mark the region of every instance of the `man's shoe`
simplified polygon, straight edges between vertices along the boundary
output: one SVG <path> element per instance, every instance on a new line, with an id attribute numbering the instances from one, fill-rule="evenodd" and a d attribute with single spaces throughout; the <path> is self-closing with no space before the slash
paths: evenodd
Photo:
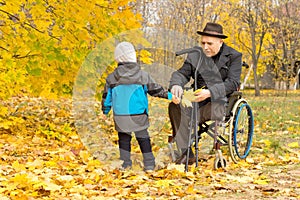
<path id="1" fill-rule="evenodd" d="M 193 158 L 189 158 L 188 163 L 188 165 L 191 165 L 195 163 L 196 161 L 196 157 L 191 157 Z"/>
<path id="2" fill-rule="evenodd" d="M 179 158 L 175 160 L 175 164 L 185 164 L 186 162 L 186 157 L 188 157 L 184 154 L 182 154 Z"/>
<path id="3" fill-rule="evenodd" d="M 174 162 L 177 164 L 186 164 L 186 160 L 187 162 L 186 157 L 187 157 L 186 154 L 182 154 L 181 157 L 180 157 Z M 196 158 L 194 157 L 190 157 L 188 160 L 188 165 L 191 165 L 195 163 L 196 162 Z"/>

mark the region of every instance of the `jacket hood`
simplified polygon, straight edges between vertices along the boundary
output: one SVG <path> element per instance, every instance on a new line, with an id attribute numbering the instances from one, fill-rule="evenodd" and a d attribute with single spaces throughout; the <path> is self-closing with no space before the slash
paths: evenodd
<path id="1" fill-rule="evenodd" d="M 119 63 L 117 69 L 115 71 L 114 75 L 117 80 L 124 79 L 133 79 L 137 78 L 140 72 L 140 67 L 137 63 L 131 62 L 126 62 L 124 63 Z"/>

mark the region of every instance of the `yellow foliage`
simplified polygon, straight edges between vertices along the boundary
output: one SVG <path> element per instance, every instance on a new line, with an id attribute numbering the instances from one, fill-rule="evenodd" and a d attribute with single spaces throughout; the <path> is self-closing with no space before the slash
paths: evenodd
<path id="1" fill-rule="evenodd" d="M 141 61 L 146 64 L 152 64 L 153 60 L 151 57 L 151 53 L 150 52 L 145 50 L 141 50 L 139 54 Z"/>
<path id="2" fill-rule="evenodd" d="M 2 19 L 0 47 L 1 46 L 0 52 L 2 60 L 0 64 L 0 87 L 1 91 L 0 98 L 5 98 L 22 93 L 38 96 L 38 95 L 50 98 L 55 98 L 58 96 L 70 96 L 75 79 L 81 64 L 87 55 L 95 46 L 108 38 L 126 30 L 140 28 L 141 16 L 133 13 L 128 0 L 111 2 L 103 0 L 93 1 L 77 1 L 73 0 L 69 1 L 33 1 L 23 0 L 19 1 L 13 0 L 2 4 L 0 15 Z"/>

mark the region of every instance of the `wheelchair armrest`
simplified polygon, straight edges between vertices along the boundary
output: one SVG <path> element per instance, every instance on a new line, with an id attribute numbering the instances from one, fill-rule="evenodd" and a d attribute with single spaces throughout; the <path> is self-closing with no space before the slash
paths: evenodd
<path id="1" fill-rule="evenodd" d="M 235 91 L 229 95 L 226 109 L 226 117 L 229 117 L 230 115 L 230 113 L 236 101 L 242 97 L 242 92 L 238 91 Z"/>
<path id="2" fill-rule="evenodd" d="M 240 96 L 241 97 L 242 96 L 242 92 L 240 91 L 235 91 L 228 96 L 231 97 Z"/>

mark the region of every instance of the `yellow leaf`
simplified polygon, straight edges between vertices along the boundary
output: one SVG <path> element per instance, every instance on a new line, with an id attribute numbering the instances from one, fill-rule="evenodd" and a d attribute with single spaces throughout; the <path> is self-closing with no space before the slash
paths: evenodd
<path id="1" fill-rule="evenodd" d="M 80 153 L 79 154 L 84 163 L 88 163 L 90 158 L 90 155 L 88 151 L 80 151 Z"/>
<path id="2" fill-rule="evenodd" d="M 22 171 L 26 169 L 25 166 L 26 165 L 21 164 L 17 161 L 14 161 L 12 164 L 12 166 L 16 172 L 18 172 Z"/>
<path id="3" fill-rule="evenodd" d="M 268 183 L 268 181 L 266 180 L 256 180 L 252 183 L 260 185 L 267 185 Z"/>
<path id="4" fill-rule="evenodd" d="M 265 145 L 268 147 L 270 147 L 271 143 L 272 142 L 268 140 L 264 140 Z"/>
<path id="5" fill-rule="evenodd" d="M 63 187 L 56 184 L 50 182 L 48 183 L 44 186 L 45 191 L 46 190 L 53 191 L 55 191 L 59 190 Z"/>
<path id="6" fill-rule="evenodd" d="M 171 165 L 170 163 L 167 167 L 168 170 L 176 170 L 182 172 L 186 171 L 185 170 L 185 165 L 177 165 L 173 163 Z"/>
<path id="7" fill-rule="evenodd" d="M 100 161 L 98 160 L 89 160 L 87 164 L 87 169 L 88 171 L 92 171 L 100 166 Z"/>
<path id="8" fill-rule="evenodd" d="M 15 177 L 11 178 L 10 182 L 12 182 L 12 183 L 20 188 L 27 187 L 28 185 L 29 180 L 27 174 L 16 174 Z"/>
<path id="9" fill-rule="evenodd" d="M 39 159 L 37 159 L 32 162 L 30 162 L 26 163 L 26 167 L 28 167 L 30 171 L 31 170 L 41 168 L 43 167 L 44 162 L 41 160 Z"/>
<path id="10" fill-rule="evenodd" d="M 190 184 L 187 189 L 187 194 L 195 194 L 194 185 L 192 184 Z"/>
<path id="11" fill-rule="evenodd" d="M 182 95 L 182 100 L 181 102 L 183 106 L 188 107 L 192 107 L 192 101 L 193 103 L 196 99 L 196 98 L 195 94 L 201 91 L 203 89 L 201 88 L 199 89 L 198 89 L 195 91 L 192 90 L 194 89 L 186 90 L 185 89 L 183 96 Z"/>
<path id="12" fill-rule="evenodd" d="M 62 182 L 72 181 L 74 179 L 73 176 L 69 175 L 62 175 L 64 176 L 60 176 L 59 175 L 58 180 Z"/>
<path id="13" fill-rule="evenodd" d="M 4 106 L 1 105 L 0 108 L 0 116 L 6 116 L 8 113 L 8 108 Z"/>
<path id="14" fill-rule="evenodd" d="M 181 104 L 185 107 L 192 107 L 192 105 L 191 101 L 187 100 L 189 99 L 183 98 L 182 97 Z"/>
<path id="15" fill-rule="evenodd" d="M 183 95 L 183 99 L 184 98 L 192 102 L 194 101 L 196 97 L 195 94 L 192 89 L 188 90 L 185 90 Z"/>
<path id="16" fill-rule="evenodd" d="M 14 191 L 10 193 L 10 197 L 15 200 L 25 200 L 29 199 L 29 198 L 25 192 L 23 191 Z"/>
<path id="17" fill-rule="evenodd" d="M 151 53 L 145 50 L 141 50 L 140 53 L 140 58 L 143 63 L 148 64 L 152 64 L 153 60 L 151 57 Z"/>
<path id="18" fill-rule="evenodd" d="M 299 143 L 297 142 L 291 142 L 293 143 L 289 143 L 288 146 L 292 148 L 298 148 L 299 147 Z"/>
<path id="19" fill-rule="evenodd" d="M 49 161 L 45 162 L 46 166 L 51 167 L 56 167 L 57 166 L 57 162 L 55 161 Z"/>
<path id="20" fill-rule="evenodd" d="M 168 187 L 172 185 L 174 185 L 174 181 L 172 180 L 159 180 L 156 182 L 156 186 L 159 187 L 164 187 L 162 188 Z"/>

